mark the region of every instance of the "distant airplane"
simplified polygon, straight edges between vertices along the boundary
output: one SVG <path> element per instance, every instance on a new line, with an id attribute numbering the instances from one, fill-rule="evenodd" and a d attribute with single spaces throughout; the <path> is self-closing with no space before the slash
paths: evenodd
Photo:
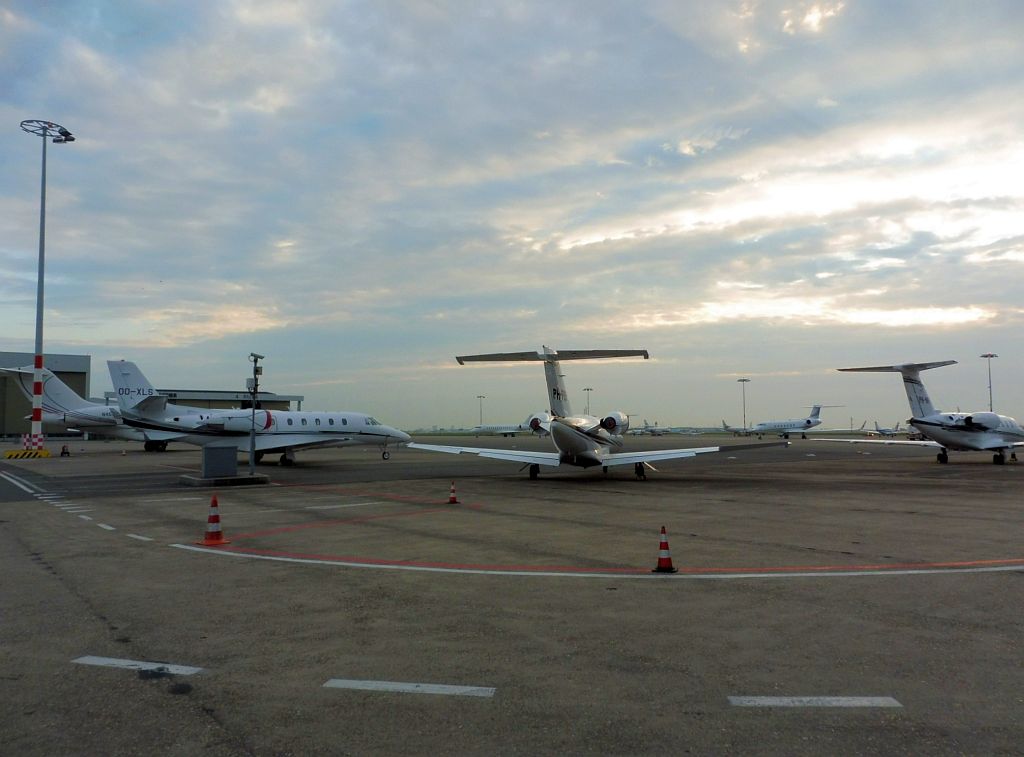
<path id="1" fill-rule="evenodd" d="M 896 372 L 901 373 L 912 416 L 908 423 L 923 436 L 923 440 L 850 440 L 830 439 L 821 441 L 844 441 L 850 443 L 925 446 L 938 448 L 937 461 L 942 464 L 948 463 L 948 450 L 967 451 L 988 451 L 993 453 L 993 464 L 1003 465 L 1008 457 L 1016 461 L 1015 448 L 1024 446 L 1024 430 L 1015 419 L 988 411 L 969 413 L 945 413 L 935 409 L 920 377 L 920 371 L 955 364 L 955 360 L 934 362 L 838 369 L 845 372 Z"/>
<path id="2" fill-rule="evenodd" d="M 472 430 L 475 435 L 500 435 L 504 437 L 513 437 L 518 433 L 532 433 L 529 424 L 532 416 L 519 424 L 483 424 L 474 426 Z"/>
<path id="3" fill-rule="evenodd" d="M 44 367 L 42 373 L 43 378 L 42 405 L 42 421 L 44 425 L 72 432 L 84 432 L 94 436 L 144 442 L 145 451 L 164 451 L 168 442 L 150 442 L 141 432 L 124 425 L 119 408 L 85 400 L 50 371 Z M 34 367 L 28 366 L 17 368 L 0 368 L 0 370 L 15 379 L 14 383 L 31 402 L 33 395 Z"/>
<path id="4" fill-rule="evenodd" d="M 546 452 L 410 443 L 408 448 L 455 454 L 473 454 L 482 457 L 523 463 L 528 466 L 530 479 L 537 479 L 541 465 L 550 466 L 568 465 L 585 468 L 601 466 L 605 473 L 610 466 L 633 465 L 636 478 L 646 479 L 646 468 L 654 469 L 651 463 L 655 461 L 693 457 L 702 454 L 778 445 L 774 444 L 761 444 L 632 452 L 618 452 L 623 446 L 623 434 L 629 430 L 628 415 L 618 410 L 600 418 L 588 415 L 573 415 L 559 361 L 631 357 L 649 358 L 647 350 L 575 350 L 558 352 L 544 345 L 542 352 L 521 352 L 460 356 L 456 358 L 459 363 L 478 362 L 543 361 L 547 386 L 549 410 L 532 416 L 529 425 L 538 435 L 550 435 L 556 452 Z"/>
<path id="5" fill-rule="evenodd" d="M 894 427 L 879 427 L 879 426 L 876 420 L 874 423 L 875 429 L 874 433 L 875 433 L 881 436 L 889 437 L 893 437 L 900 433 L 900 422 L 897 422 Z"/>
<path id="6" fill-rule="evenodd" d="M 107 361 L 124 424 L 143 432 L 147 439 L 154 441 L 178 440 L 200 446 L 229 443 L 247 451 L 254 417 L 252 410 L 240 409 L 210 410 L 168 403 L 166 396 L 159 395 L 134 363 L 127 361 Z M 412 438 L 404 432 L 384 425 L 371 416 L 355 412 L 324 412 L 255 410 L 257 463 L 266 452 L 281 452 L 280 465 L 294 465 L 296 450 L 357 445 L 378 445 L 385 460 L 391 456 L 387 445 L 399 446 Z"/>
<path id="7" fill-rule="evenodd" d="M 629 429 L 628 433 L 631 435 L 646 435 L 659 436 L 671 433 L 681 433 L 681 430 L 677 430 L 669 427 L 660 427 L 657 422 L 652 425 L 644 418 L 643 426 Z"/>
<path id="8" fill-rule="evenodd" d="M 729 426 L 723 418 L 722 423 L 722 428 L 724 431 L 732 433 L 736 436 L 749 436 L 754 433 L 752 428 L 746 427 L 737 427 Z"/>
<path id="9" fill-rule="evenodd" d="M 805 418 L 761 422 L 752 427 L 751 432 L 760 438 L 765 434 L 773 433 L 788 440 L 790 433 L 800 433 L 802 438 L 806 439 L 806 431 L 821 424 L 820 412 L 823 407 L 836 407 L 816 404 L 811 406 L 811 413 Z"/>

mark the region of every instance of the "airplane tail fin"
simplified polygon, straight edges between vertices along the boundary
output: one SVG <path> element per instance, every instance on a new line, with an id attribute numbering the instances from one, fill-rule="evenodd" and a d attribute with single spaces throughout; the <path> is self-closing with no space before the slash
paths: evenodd
<path id="1" fill-rule="evenodd" d="M 573 350 L 558 352 L 543 345 L 543 352 L 523 352 L 483 354 L 479 355 L 457 356 L 457 361 L 460 365 L 470 362 L 543 361 L 544 366 L 550 412 L 556 417 L 568 417 L 572 415 L 571 407 L 564 381 L 564 375 L 560 371 L 559 361 L 642 356 L 645 360 L 649 358 L 648 350 Z"/>
<path id="2" fill-rule="evenodd" d="M 45 412 L 62 414 L 85 407 L 90 407 L 94 404 L 79 395 L 62 381 L 51 371 L 44 367 L 42 371 L 43 395 L 43 408 Z M 10 375 L 24 395 L 31 401 L 33 396 L 34 370 L 32 366 L 18 368 L 0 369 L 4 373 Z"/>
<path id="3" fill-rule="evenodd" d="M 910 363 L 887 366 L 878 366 L 838 369 L 847 372 L 897 372 L 902 375 L 904 386 L 913 418 L 925 418 L 937 412 L 920 378 L 920 372 L 929 369 L 955 364 L 956 360 L 948 360 L 922 363 Z"/>
<path id="4" fill-rule="evenodd" d="M 158 394 L 134 362 L 123 361 L 108 361 L 108 367 L 115 392 L 117 393 L 119 406 L 122 411 L 130 411 L 146 413 L 164 410 L 168 398 Z"/>
<path id="5" fill-rule="evenodd" d="M 817 419 L 819 418 L 822 405 L 815 404 L 811 406 L 811 411 L 808 417 L 812 419 Z"/>

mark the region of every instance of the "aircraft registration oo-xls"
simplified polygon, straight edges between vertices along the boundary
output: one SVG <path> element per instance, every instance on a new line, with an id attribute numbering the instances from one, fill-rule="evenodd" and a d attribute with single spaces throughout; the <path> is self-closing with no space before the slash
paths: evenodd
<path id="1" fill-rule="evenodd" d="M 617 452 L 623 445 L 623 435 L 629 428 L 627 415 L 620 411 L 612 412 L 602 418 L 588 415 L 573 415 L 559 362 L 563 360 L 577 360 L 637 357 L 650 358 L 647 350 L 576 350 L 557 352 L 544 345 L 543 352 L 521 352 L 460 356 L 456 358 L 460 365 L 469 362 L 539 361 L 544 363 L 550 410 L 533 414 L 529 421 L 529 428 L 538 436 L 550 436 L 557 452 L 546 452 L 410 443 L 408 448 L 455 454 L 473 454 L 481 457 L 519 462 L 529 467 L 530 479 L 537 479 L 541 465 L 552 466 L 568 465 L 585 468 L 601 466 L 606 474 L 610 466 L 633 465 L 636 478 L 646 479 L 646 467 L 655 470 L 651 463 L 656 461 L 694 457 L 701 454 L 776 446 L 788 446 L 788 441 L 742 445 L 632 452 Z"/>
<path id="2" fill-rule="evenodd" d="M 381 447 L 383 459 L 389 459 L 388 445 L 396 446 L 409 442 L 411 437 L 404 432 L 382 424 L 370 415 L 354 412 L 324 412 L 255 410 L 209 410 L 168 403 L 166 396 L 159 395 L 134 363 L 127 361 L 107 361 L 124 424 L 143 432 L 149 441 L 180 441 L 200 446 L 229 445 L 248 449 L 247 443 L 237 443 L 250 435 L 255 417 L 255 444 L 257 461 L 267 452 L 281 452 L 281 465 L 295 464 L 295 450 L 358 445 L 376 445 Z"/>
<path id="3" fill-rule="evenodd" d="M 1016 460 L 1015 448 L 1024 446 L 1024 430 L 1014 418 L 990 412 L 957 413 L 944 413 L 935 409 L 920 377 L 920 371 L 955 364 L 955 360 L 933 362 L 837 369 L 846 372 L 897 372 L 901 374 L 912 413 L 908 423 L 924 436 L 925 440 L 906 440 L 878 439 L 874 440 L 822 439 L 818 441 L 938 447 L 937 462 L 944 464 L 948 462 L 948 450 L 965 451 L 993 451 L 993 463 L 1000 465 L 1005 464 L 1008 452 L 1011 460 Z"/>

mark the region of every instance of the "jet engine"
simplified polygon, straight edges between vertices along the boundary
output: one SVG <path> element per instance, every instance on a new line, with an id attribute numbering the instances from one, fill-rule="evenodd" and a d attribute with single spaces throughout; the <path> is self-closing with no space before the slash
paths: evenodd
<path id="1" fill-rule="evenodd" d="M 963 420 L 964 425 L 969 429 L 994 430 L 1000 426 L 1000 416 L 992 412 L 981 412 L 966 416 Z"/>
<path id="2" fill-rule="evenodd" d="M 600 423 L 601 427 L 610 433 L 620 435 L 627 431 L 629 427 L 628 417 L 623 413 L 619 411 L 615 411 L 603 418 Z"/>
<path id="3" fill-rule="evenodd" d="M 547 435 L 551 417 L 547 412 L 541 412 L 531 416 L 527 424 L 530 430 L 534 433 L 541 436 Z"/>

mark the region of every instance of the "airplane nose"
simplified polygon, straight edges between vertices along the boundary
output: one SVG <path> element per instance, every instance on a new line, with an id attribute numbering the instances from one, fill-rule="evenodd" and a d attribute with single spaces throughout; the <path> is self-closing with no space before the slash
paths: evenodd
<path id="1" fill-rule="evenodd" d="M 400 430 L 395 429 L 391 429 L 392 435 L 397 438 L 399 442 L 406 443 L 410 442 L 412 440 L 411 436 L 407 433 Z"/>

